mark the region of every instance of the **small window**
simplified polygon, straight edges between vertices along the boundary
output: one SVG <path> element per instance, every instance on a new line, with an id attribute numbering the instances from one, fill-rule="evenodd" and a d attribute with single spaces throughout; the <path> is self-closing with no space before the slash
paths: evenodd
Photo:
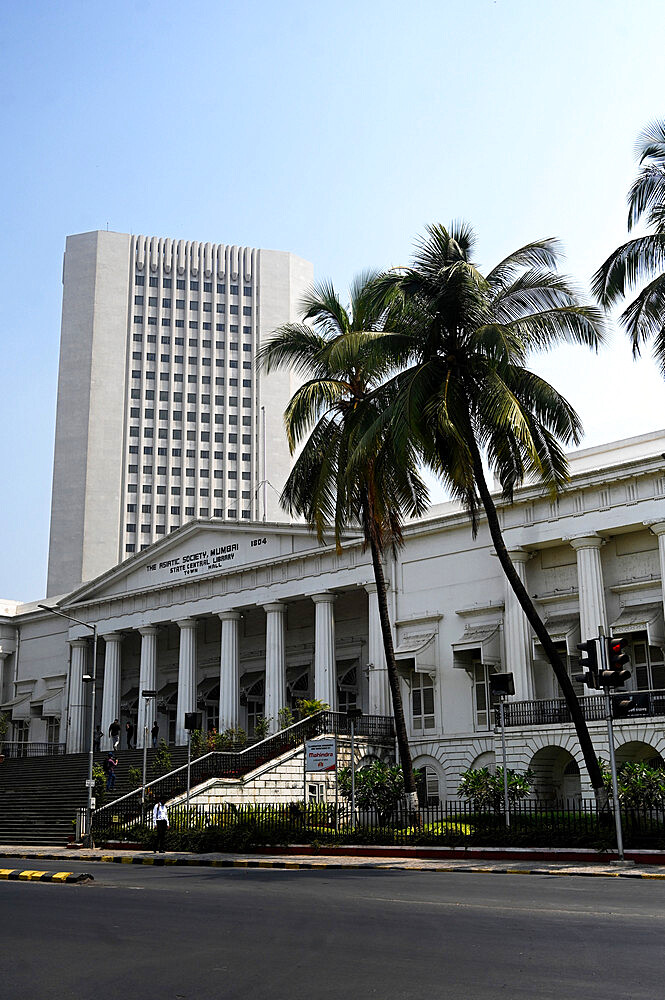
<path id="1" fill-rule="evenodd" d="M 145 282 L 144 277 L 143 275 L 136 275 L 135 278 L 135 284 L 139 286 L 144 286 Z"/>
<path id="2" fill-rule="evenodd" d="M 156 277 L 151 276 L 149 279 L 149 286 L 154 288 L 158 287 L 158 278 Z"/>

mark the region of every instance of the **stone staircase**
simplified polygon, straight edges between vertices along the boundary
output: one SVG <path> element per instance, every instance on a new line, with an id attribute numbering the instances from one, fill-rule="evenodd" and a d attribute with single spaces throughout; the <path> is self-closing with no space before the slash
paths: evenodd
<path id="1" fill-rule="evenodd" d="M 7 758 L 0 765 L 0 845 L 64 845 L 75 831 L 74 823 L 77 808 L 85 807 L 87 800 L 88 753 L 55 756 Z M 127 751 L 118 751 L 118 764 L 115 791 L 107 794 L 105 802 L 113 801 L 130 791 L 129 769 L 134 767 L 142 768 L 143 750 Z M 187 761 L 187 747 L 170 748 L 173 767 L 178 768 Z M 148 781 L 152 779 L 152 762 L 156 751 L 149 749 L 147 756 Z M 107 753 L 95 753 L 95 763 L 101 763 Z"/>

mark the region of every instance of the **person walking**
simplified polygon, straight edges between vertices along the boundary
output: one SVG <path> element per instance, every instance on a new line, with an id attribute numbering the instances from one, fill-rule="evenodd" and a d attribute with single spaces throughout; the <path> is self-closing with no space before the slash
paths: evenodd
<path id="1" fill-rule="evenodd" d="M 130 750 L 132 749 L 132 743 L 134 736 L 134 727 L 131 721 L 128 721 L 125 727 L 126 731 L 127 749 Z"/>
<path id="2" fill-rule="evenodd" d="M 168 812 L 161 796 L 153 808 L 153 820 L 156 830 L 156 844 L 153 853 L 165 853 L 164 847 L 166 832 L 169 825 Z"/>
<path id="3" fill-rule="evenodd" d="M 119 745 L 121 728 L 119 721 L 116 717 L 109 727 L 108 734 L 112 742 L 112 746 L 113 752 L 117 750 Z"/>
<path id="4" fill-rule="evenodd" d="M 103 769 L 107 777 L 106 788 L 107 791 L 113 791 L 115 786 L 116 778 L 115 770 L 118 765 L 118 760 L 115 756 L 114 751 L 109 751 L 108 755 L 103 764 Z"/>
<path id="5" fill-rule="evenodd" d="M 98 753 L 101 749 L 101 742 L 103 738 L 103 732 L 100 726 L 98 725 L 95 731 L 93 741 L 94 750 Z"/>
<path id="6" fill-rule="evenodd" d="M 151 729 L 152 745 L 153 748 L 156 748 L 158 744 L 159 726 L 156 720 L 155 720 Z"/>

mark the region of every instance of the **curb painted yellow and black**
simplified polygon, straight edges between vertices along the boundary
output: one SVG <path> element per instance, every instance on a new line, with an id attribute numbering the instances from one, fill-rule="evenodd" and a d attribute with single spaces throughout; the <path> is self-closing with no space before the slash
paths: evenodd
<path id="1" fill-rule="evenodd" d="M 33 870 L 9 869 L 0 869 L 0 879 L 14 881 L 34 881 L 55 883 L 62 884 L 77 884 L 95 880 L 90 873 L 56 872 Z"/>
<path id="2" fill-rule="evenodd" d="M 196 867 L 236 869 L 315 870 L 362 870 L 445 873 L 523 875 L 595 878 L 613 878 L 655 880 L 665 880 L 665 872 L 653 872 L 636 871 L 629 868 L 615 870 L 604 868 L 593 870 L 575 870 L 570 868 L 536 867 L 532 868 L 520 867 L 469 865 L 443 865 L 437 866 L 391 863 L 359 860 L 344 863 L 335 861 L 317 860 L 306 861 L 298 860 L 249 859 L 161 857 L 157 856 L 131 855 L 120 856 L 101 853 L 93 856 L 87 855 L 75 860 L 132 865 L 141 865 L 157 867 Z M 23 859 L 58 860 L 62 856 L 28 852 L 10 856 Z M 56 875 L 72 875 L 71 879 L 42 878 L 43 881 L 81 881 L 92 880 L 92 876 L 88 874 L 78 876 L 71 873 L 56 873 Z M 19 874 L 5 875 L 0 869 L 0 877 L 18 879 Z M 34 873 L 45 876 L 49 873 Z"/>

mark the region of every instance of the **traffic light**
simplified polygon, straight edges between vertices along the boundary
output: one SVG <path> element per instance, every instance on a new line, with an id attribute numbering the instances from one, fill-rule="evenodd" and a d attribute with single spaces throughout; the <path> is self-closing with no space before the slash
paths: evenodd
<path id="1" fill-rule="evenodd" d="M 585 672 L 572 675 L 575 680 L 582 682 L 592 689 L 597 689 L 600 687 L 599 680 L 599 672 L 598 655 L 596 645 L 597 639 L 591 639 L 576 646 L 580 652 L 579 663 L 580 668 Z"/>
<path id="2" fill-rule="evenodd" d="M 631 671 L 624 667 L 629 661 L 629 656 L 624 650 L 628 643 L 624 637 L 607 637 L 606 641 L 607 657 L 607 669 L 602 671 L 600 677 L 600 684 L 604 687 L 622 687 L 631 676 Z"/>

